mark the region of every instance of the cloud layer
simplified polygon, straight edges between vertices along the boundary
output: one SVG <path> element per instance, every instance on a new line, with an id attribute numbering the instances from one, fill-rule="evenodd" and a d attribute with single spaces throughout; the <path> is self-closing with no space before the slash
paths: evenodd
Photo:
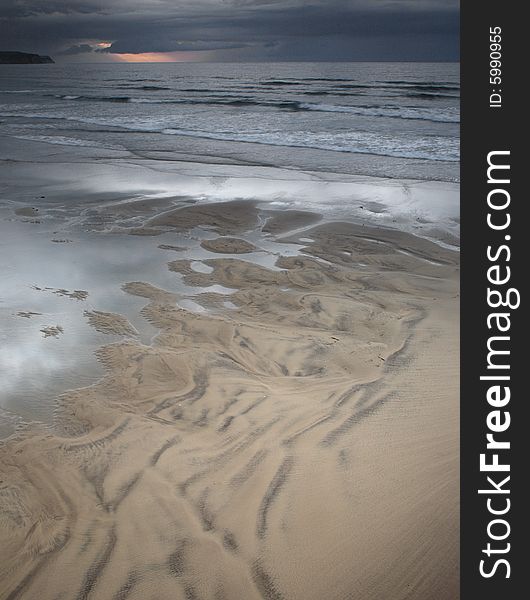
<path id="1" fill-rule="evenodd" d="M 459 4 L 453 0 L 284 0 L 52 0 L 44 4 L 39 0 L 3 0 L 0 10 L 0 26 L 3 31 L 3 49 L 33 51 L 50 54 L 64 60 L 110 60 L 118 54 L 189 52 L 192 59 L 249 61 L 276 60 L 458 60 Z"/>

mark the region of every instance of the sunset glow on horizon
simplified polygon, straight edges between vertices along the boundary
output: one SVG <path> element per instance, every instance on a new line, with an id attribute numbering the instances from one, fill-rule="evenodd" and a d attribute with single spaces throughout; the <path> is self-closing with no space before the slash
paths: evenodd
<path id="1" fill-rule="evenodd" d="M 108 53 L 111 58 L 118 62 L 135 63 L 188 62 L 195 62 L 199 61 L 204 53 L 192 52 L 180 52 L 152 52 L 133 54 L 135 53 Z"/>

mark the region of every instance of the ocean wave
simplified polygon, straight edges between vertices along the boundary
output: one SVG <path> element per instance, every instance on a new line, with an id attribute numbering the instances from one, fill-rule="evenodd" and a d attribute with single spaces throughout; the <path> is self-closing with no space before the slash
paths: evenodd
<path id="1" fill-rule="evenodd" d="M 329 113 L 343 113 L 361 116 L 383 117 L 413 120 L 424 120 L 436 122 L 459 123 L 459 117 L 458 110 L 450 107 L 439 108 L 379 106 L 361 106 L 303 102 L 292 100 L 277 101 L 273 100 L 260 100 L 248 97 L 239 98 L 233 97 L 184 98 L 179 99 L 138 98 L 127 96 L 80 96 L 64 95 L 59 97 L 64 100 L 74 100 L 110 102 L 127 102 L 139 104 L 166 104 L 189 105 L 209 105 L 235 107 L 262 107 L 293 111 L 315 111 Z"/>
<path id="2" fill-rule="evenodd" d="M 125 78 L 113 78 L 105 79 L 105 81 L 110 82 L 117 82 L 121 81 L 134 82 L 157 82 L 161 81 L 159 79 L 145 78 L 133 78 L 127 77 Z"/>
<path id="3" fill-rule="evenodd" d="M 361 116 L 366 116 L 396 118 L 412 120 L 426 120 L 435 122 L 458 123 L 459 119 L 458 109 L 449 108 L 398 107 L 388 106 L 362 106 L 315 103 L 306 103 L 298 101 L 265 101 L 250 99 L 194 99 L 172 100 L 162 100 L 134 98 L 130 102 L 137 103 L 154 103 L 197 104 L 201 105 L 206 104 L 230 106 L 261 106 L 293 111 L 314 111 L 330 113 L 343 113 Z"/>
<path id="4" fill-rule="evenodd" d="M 341 90 L 344 89 L 360 89 L 379 90 L 394 89 L 398 90 L 405 89 L 416 89 L 420 91 L 442 92 L 445 91 L 460 91 L 460 86 L 458 85 L 430 83 L 408 82 L 391 83 L 391 82 L 362 83 L 350 82 L 344 83 L 338 83 L 332 86 L 328 86 L 328 88 Z"/>
<path id="5" fill-rule="evenodd" d="M 379 81 L 379 83 L 388 84 L 399 86 L 429 87 L 437 89 L 449 89 L 460 90 L 460 86 L 457 82 L 443 81 L 435 81 L 431 82 L 419 81 L 395 80 L 389 80 L 385 81 Z"/>
<path id="6" fill-rule="evenodd" d="M 295 131 L 291 132 L 277 131 L 257 131 L 252 133 L 246 132 L 211 131 L 169 126 L 165 117 L 160 119 L 87 117 L 68 115 L 61 115 L 57 113 L 46 113 L 42 114 L 25 115 L 33 118 L 61 120 L 108 128 L 108 133 L 118 130 L 139 133 L 149 133 L 190 137 L 232 142 L 243 142 L 285 147 L 295 147 L 351 153 L 368 154 L 401 158 L 409 158 L 433 161 L 458 162 L 459 158 L 459 147 L 457 138 L 440 136 L 423 136 L 413 137 L 393 136 L 379 133 L 353 130 L 337 133 Z M 55 136 L 19 136 L 25 139 L 31 139 L 67 145 L 94 145 L 98 143 L 88 140 Z"/>
<path id="7" fill-rule="evenodd" d="M 298 81 L 308 82 L 312 81 L 313 82 L 345 82 L 352 81 L 351 79 L 343 78 L 324 78 L 310 77 L 308 78 L 302 78 Z"/>
<path id="8" fill-rule="evenodd" d="M 20 94 L 33 93 L 41 91 L 42 90 L 34 89 L 23 89 L 21 90 L 0 90 L 0 93 L 7 94 Z"/>
<path id="9" fill-rule="evenodd" d="M 341 135 L 295 132 L 291 133 L 279 132 L 271 132 L 250 134 L 198 131 L 168 128 L 163 130 L 163 134 L 203 138 L 224 141 L 244 142 L 278 146 L 308 148 L 358 154 L 367 154 L 400 158 L 409 158 L 433 161 L 452 162 L 459 162 L 459 149 L 458 144 L 455 139 L 441 136 L 434 136 L 405 140 L 401 138 L 366 132 L 351 132 Z"/>
<path id="10" fill-rule="evenodd" d="M 385 106 L 352 106 L 338 105 L 316 104 L 307 103 L 301 105 L 309 110 L 328 112 L 341 112 L 365 116 L 386 117 L 413 120 L 426 120 L 435 122 L 458 123 L 459 119 L 458 109 L 454 109 L 450 107 L 442 108 L 405 107 Z"/>
<path id="11" fill-rule="evenodd" d="M 400 86 L 400 88 L 407 89 L 411 89 L 426 92 L 434 92 L 432 93 L 441 92 L 449 92 L 453 91 L 456 92 L 460 92 L 460 88 L 461 87 L 457 86 L 435 85 L 429 84 L 431 85 L 420 85 Z"/>
<path id="12" fill-rule="evenodd" d="M 145 91 L 169 91 L 173 89 L 167 86 L 149 85 L 137 86 L 131 85 L 120 85 L 116 88 L 127 89 Z"/>
<path id="13" fill-rule="evenodd" d="M 72 100 L 100 102 L 106 102 L 125 103 L 131 100 L 131 96 L 104 96 L 82 95 L 57 94 L 53 97 L 63 100 Z"/>
<path id="14" fill-rule="evenodd" d="M 386 86 L 352 85 L 349 84 L 345 85 L 337 86 L 335 93 L 344 95 L 344 89 L 349 91 L 348 95 L 375 95 L 370 93 L 372 91 L 377 91 L 379 96 L 383 92 L 390 95 L 389 97 L 402 95 L 406 97 L 428 97 L 432 99 L 437 98 L 450 98 L 459 99 L 459 88 L 453 88 L 438 86 L 390 86 Z"/>
<path id="15" fill-rule="evenodd" d="M 285 80 L 264 80 L 260 82 L 260 85 L 284 86 L 296 86 L 305 84 L 301 81 Z"/>
<path id="16" fill-rule="evenodd" d="M 17 135 L 11 136 L 17 139 L 49 143 L 56 145 L 69 146 L 86 147 L 119 150 L 125 149 L 121 146 L 103 143 L 90 140 L 57 135 L 50 136 L 44 135 L 22 135 Z"/>
<path id="17" fill-rule="evenodd" d="M 403 94 L 403 97 L 412 98 L 420 98 L 424 99 L 435 100 L 439 98 L 447 98 L 458 99 L 460 95 L 439 93 L 424 91 L 414 91 Z"/>

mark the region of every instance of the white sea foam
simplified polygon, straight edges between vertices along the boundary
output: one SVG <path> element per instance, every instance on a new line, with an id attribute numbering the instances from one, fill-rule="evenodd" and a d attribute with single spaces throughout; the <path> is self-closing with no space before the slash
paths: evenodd
<path id="1" fill-rule="evenodd" d="M 71 146 L 87 147 L 107 149 L 122 150 L 123 147 L 115 145 L 107 144 L 91 140 L 70 137 L 57 135 L 50 136 L 44 135 L 36 135 L 25 134 L 21 135 L 13 135 L 17 139 L 23 139 L 33 141 L 49 143 L 54 145 Z"/>

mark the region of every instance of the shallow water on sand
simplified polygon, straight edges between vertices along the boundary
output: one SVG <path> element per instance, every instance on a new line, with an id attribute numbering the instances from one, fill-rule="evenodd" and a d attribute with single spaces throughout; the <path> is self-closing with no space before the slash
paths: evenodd
<path id="1" fill-rule="evenodd" d="M 244 255 L 216 254 L 200 247 L 201 240 L 218 237 L 214 232 L 195 229 L 190 236 L 171 233 L 154 236 L 142 236 L 83 231 L 80 227 L 66 227 L 61 219 L 45 219 L 45 209 L 41 209 L 39 218 L 15 215 L 12 209 L 5 208 L 0 215 L 0 236 L 4 250 L 0 259 L 2 271 L 0 317 L 2 324 L 0 351 L 0 370 L 3 374 L 3 384 L 0 393 L 0 437 L 10 433 L 18 419 L 51 423 L 56 399 L 63 391 L 92 384 L 104 374 L 94 352 L 103 345 L 118 341 L 125 335 L 98 331 L 88 322 L 88 312 L 95 311 L 124 315 L 138 334 L 127 334 L 149 345 L 158 332 L 140 313 L 147 300 L 127 293 L 120 287 L 127 282 L 142 281 L 176 294 L 176 305 L 193 312 L 213 310 L 192 299 L 197 293 L 210 292 L 227 295 L 226 311 L 234 307 L 228 297 L 235 290 L 218 285 L 197 288 L 184 284 L 180 274 L 168 270 L 167 262 L 177 259 L 190 260 L 192 271 L 209 274 L 213 269 L 204 260 L 221 257 L 248 260 L 274 270 L 278 255 L 296 255 L 301 245 L 278 243 L 251 231 L 246 237 L 258 246 L 258 250 Z"/>
<path id="2" fill-rule="evenodd" d="M 2 303 L 0 308 L 3 325 L 0 364 L 4 374 L 0 400 L 0 406 L 25 418 L 49 421 L 52 414 L 54 397 L 66 389 L 90 384 L 103 373 L 94 356 L 94 351 L 103 344 L 118 340 L 119 336 L 98 332 L 90 326 L 85 316 L 85 311 L 98 310 L 126 315 L 143 343 L 149 343 L 157 331 L 138 313 L 144 303 L 142 299 L 127 294 L 120 289 L 120 284 L 145 276 L 155 285 L 178 284 L 176 278 L 167 274 L 157 246 L 129 236 L 102 236 L 77 232 L 69 235 L 68 241 L 53 242 L 54 236 L 48 227 L 13 220 L 0 223 L 2 241 L 10 254 L 2 254 Z M 56 331 L 46 335 L 49 327 L 56 327 Z"/>

